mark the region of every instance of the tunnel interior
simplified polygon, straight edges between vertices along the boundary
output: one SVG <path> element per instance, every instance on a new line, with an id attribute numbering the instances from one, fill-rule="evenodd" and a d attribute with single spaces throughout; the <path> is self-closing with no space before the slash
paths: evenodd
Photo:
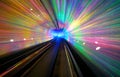
<path id="1" fill-rule="evenodd" d="M 0 0 L 0 77 L 120 77 L 120 0 Z"/>

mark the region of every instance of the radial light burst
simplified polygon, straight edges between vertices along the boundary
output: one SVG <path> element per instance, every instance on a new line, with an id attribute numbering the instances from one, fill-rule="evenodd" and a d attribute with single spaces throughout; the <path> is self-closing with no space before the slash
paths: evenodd
<path id="1" fill-rule="evenodd" d="M 49 40 L 53 38 L 50 34 L 51 30 L 58 29 L 65 29 L 67 32 L 67 38 L 64 39 L 68 40 L 71 44 L 73 44 L 83 58 L 86 62 L 88 61 L 90 62 L 107 74 L 111 77 L 116 77 L 120 76 L 120 0 L 0 0 L 0 56 L 2 56 L 23 48 L 24 48 Z M 94 67 L 90 67 L 93 69 L 94 71 Z M 87 65 L 91 66 L 90 64 Z"/>

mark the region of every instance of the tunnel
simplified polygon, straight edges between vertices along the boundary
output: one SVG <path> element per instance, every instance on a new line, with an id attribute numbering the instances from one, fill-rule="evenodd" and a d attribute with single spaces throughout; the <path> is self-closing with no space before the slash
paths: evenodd
<path id="1" fill-rule="evenodd" d="M 0 0 L 0 77 L 120 77 L 120 0 Z"/>

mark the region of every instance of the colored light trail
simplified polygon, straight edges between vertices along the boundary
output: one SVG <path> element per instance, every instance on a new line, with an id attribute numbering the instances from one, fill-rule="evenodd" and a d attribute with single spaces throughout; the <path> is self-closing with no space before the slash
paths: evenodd
<path id="1" fill-rule="evenodd" d="M 87 65 L 93 70 L 95 69 L 90 65 L 92 64 L 99 68 L 100 70 L 109 75 L 109 77 L 119 77 L 120 75 L 120 0 L 0 0 L 0 57 L 3 57 L 11 54 L 18 51 L 19 50 L 25 49 L 31 46 L 35 46 L 46 41 L 48 41 L 52 39 L 57 36 L 63 37 L 71 44 L 77 49 L 78 53 L 82 58 L 85 62 L 89 62 L 92 63 Z M 59 29 L 63 29 L 63 31 L 58 33 L 53 30 L 61 30 Z M 62 46 L 65 47 L 66 49 L 66 46 Z"/>

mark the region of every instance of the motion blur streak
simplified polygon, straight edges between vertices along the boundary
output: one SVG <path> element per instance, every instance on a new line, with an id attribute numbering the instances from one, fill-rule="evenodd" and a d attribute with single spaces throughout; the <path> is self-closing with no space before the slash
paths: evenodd
<path id="1" fill-rule="evenodd" d="M 120 0 L 0 0 L 0 77 L 52 77 L 107 77 L 120 77 Z"/>

